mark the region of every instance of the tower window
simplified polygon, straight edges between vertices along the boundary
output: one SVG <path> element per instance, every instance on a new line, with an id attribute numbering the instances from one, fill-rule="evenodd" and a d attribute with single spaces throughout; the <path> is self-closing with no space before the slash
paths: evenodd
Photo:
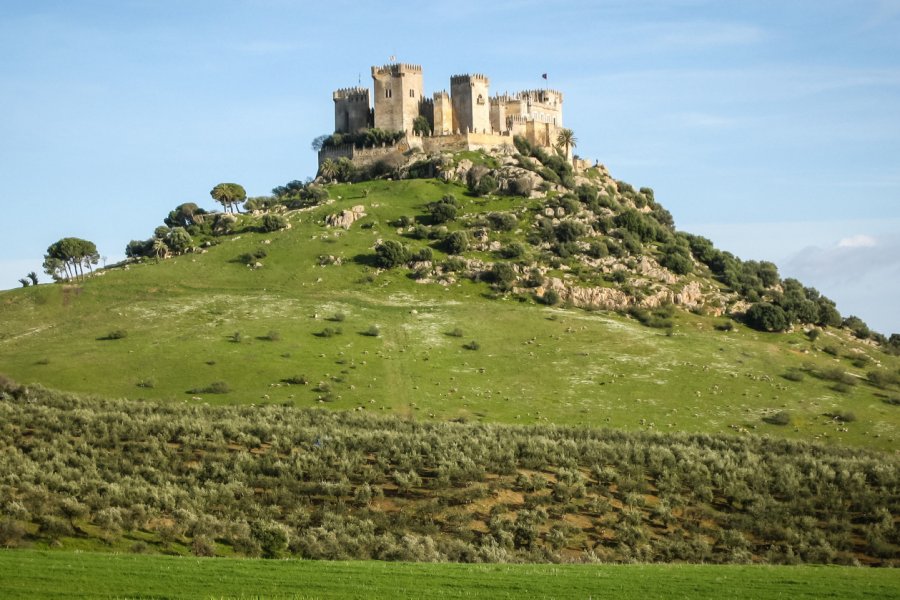
<path id="1" fill-rule="evenodd" d="M 415 97 L 415 91 L 412 89 L 410 89 L 409 92 L 410 97 L 413 98 Z"/>
<path id="2" fill-rule="evenodd" d="M 385 89 L 385 98 L 391 98 L 392 96 L 392 91 L 390 88 L 386 88 L 388 89 Z"/>

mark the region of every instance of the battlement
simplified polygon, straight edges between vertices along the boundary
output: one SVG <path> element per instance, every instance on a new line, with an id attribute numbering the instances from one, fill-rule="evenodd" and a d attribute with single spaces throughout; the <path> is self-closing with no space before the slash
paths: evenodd
<path id="1" fill-rule="evenodd" d="M 443 99 L 449 100 L 450 96 L 448 92 L 445 90 L 441 90 L 443 91 L 435 92 L 433 94 L 433 98 L 434 100 Z"/>
<path id="2" fill-rule="evenodd" d="M 353 102 L 369 102 L 369 89 L 360 87 L 352 87 L 348 88 L 343 88 L 333 91 L 333 100 L 337 101 L 342 100 Z"/>
<path id="3" fill-rule="evenodd" d="M 468 83 L 475 81 L 481 82 L 485 84 L 489 84 L 489 78 L 485 75 L 475 73 L 477 74 L 465 74 L 455 75 L 451 77 L 451 85 L 461 84 Z"/>
<path id="4" fill-rule="evenodd" d="M 392 63 L 379 66 L 371 66 L 372 75 L 398 75 L 402 73 L 422 73 L 422 69 L 421 65 L 406 63 Z"/>
<path id="5" fill-rule="evenodd" d="M 534 89 L 530 90 L 524 90 L 517 93 L 516 96 L 520 99 L 536 102 L 546 103 L 551 101 L 562 102 L 563 98 L 562 92 L 550 89 Z"/>
<path id="6" fill-rule="evenodd" d="M 429 105 L 433 106 L 433 105 L 435 101 L 433 98 L 421 98 L 420 103 L 424 105 Z"/>

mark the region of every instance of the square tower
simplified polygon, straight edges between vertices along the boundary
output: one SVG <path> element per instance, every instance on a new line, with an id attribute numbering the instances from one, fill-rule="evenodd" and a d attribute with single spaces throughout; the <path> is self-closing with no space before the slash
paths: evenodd
<path id="1" fill-rule="evenodd" d="M 451 93 L 454 130 L 458 130 L 462 133 L 471 132 L 491 132 L 489 96 L 489 79 L 485 76 L 480 74 L 466 75 L 456 75 L 451 78 Z"/>
<path id="2" fill-rule="evenodd" d="M 379 129 L 412 132 L 414 119 L 420 115 L 420 107 L 423 97 L 422 66 L 402 63 L 398 63 L 377 67 L 373 66 L 371 70 L 374 83 L 374 127 Z"/>
<path id="3" fill-rule="evenodd" d="M 370 126 L 371 114 L 368 88 L 354 87 L 336 90 L 333 94 L 335 113 L 335 125 L 334 132 L 339 133 L 355 133 Z"/>

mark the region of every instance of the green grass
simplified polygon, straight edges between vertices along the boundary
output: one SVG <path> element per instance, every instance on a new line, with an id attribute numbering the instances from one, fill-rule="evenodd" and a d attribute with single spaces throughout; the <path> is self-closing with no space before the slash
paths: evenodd
<path id="1" fill-rule="evenodd" d="M 379 273 L 366 262 L 377 239 L 400 239 L 414 250 L 428 243 L 399 236 L 389 223 L 398 217 L 423 214 L 425 205 L 449 192 L 459 197 L 465 214 L 507 210 L 527 201 L 509 198 L 477 199 L 465 196 L 463 188 L 429 179 L 332 186 L 334 203 L 291 215 L 292 229 L 270 234 L 247 233 L 223 240 L 207 252 L 110 271 L 79 286 L 45 285 L 0 293 L 0 363 L 5 374 L 26 383 L 38 382 L 59 389 L 118 397 L 163 399 L 181 402 L 247 403 L 276 402 L 308 407 L 322 402 L 336 409 L 364 408 L 431 419 L 463 419 L 524 424 L 552 422 L 669 431 L 712 432 L 746 431 L 884 449 L 894 448 L 898 434 L 898 408 L 884 401 L 900 392 L 879 390 L 863 382 L 842 393 L 832 383 L 809 376 L 790 382 L 780 374 L 809 365 L 821 370 L 837 367 L 860 378 L 873 367 L 856 368 L 846 354 L 857 347 L 896 372 L 900 362 L 839 332 L 828 331 L 813 345 L 800 334 L 762 334 L 738 325 L 732 333 L 714 330 L 721 320 L 678 311 L 672 336 L 617 314 L 540 306 L 533 302 L 491 298 L 488 285 L 465 280 L 449 286 L 414 282 L 403 269 Z M 365 204 L 368 215 L 346 232 L 323 227 L 324 216 L 357 204 Z M 261 247 L 268 252 L 257 271 L 234 260 Z M 783 410 L 793 415 L 790 426 L 768 425 L 762 418 Z M 222 380 L 231 391 L 225 394 L 188 393 Z M 857 421 L 837 425 L 827 414 L 853 412 Z M 282 379 L 305 375 L 310 386 L 284 385 Z M 338 256 L 343 264 L 319 266 L 319 256 Z M 840 359 L 821 351 L 827 344 L 841 348 Z M 326 397 L 312 389 L 326 381 L 333 392 Z M 318 337 L 326 327 L 343 329 L 341 335 Z M 128 331 L 123 339 L 99 339 L 116 330 Z M 326 320 L 339 311 L 347 316 L 340 324 Z M 462 347 L 474 339 L 480 347 L 475 352 Z M 461 339 L 446 334 L 457 327 L 465 333 Z M 374 324 L 380 336 L 362 335 Z M 279 340 L 265 339 L 270 330 L 279 332 Z"/>
<path id="2" fill-rule="evenodd" d="M 299 599 L 350 598 L 615 598 L 620 600 L 655 598 L 713 599 L 896 598 L 900 590 L 900 575 L 897 571 L 833 567 L 779 567 L 687 565 L 483 565 L 358 562 L 279 561 L 189 558 L 38 551 L 0 551 L 0 595 L 7 599 L 30 598 L 295 598 Z"/>

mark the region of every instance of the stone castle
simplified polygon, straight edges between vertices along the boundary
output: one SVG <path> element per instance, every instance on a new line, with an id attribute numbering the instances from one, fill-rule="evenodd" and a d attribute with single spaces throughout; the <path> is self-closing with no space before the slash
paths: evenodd
<path id="1" fill-rule="evenodd" d="M 374 108 L 370 100 L 370 90 L 362 86 L 336 90 L 333 94 L 336 133 L 354 133 L 370 128 L 405 132 L 406 136 L 398 145 L 387 148 L 356 148 L 350 145 L 323 148 L 319 154 L 319 163 L 328 158 L 347 157 L 361 164 L 377 160 L 387 152 L 415 148 L 428 152 L 491 149 L 512 145 L 512 136 L 521 136 L 534 145 L 549 147 L 555 145 L 558 134 L 563 125 L 562 114 L 563 94 L 557 90 L 539 89 L 489 96 L 489 78 L 480 74 L 454 75 L 450 80 L 450 91 L 440 91 L 427 98 L 424 93 L 422 67 L 414 64 L 394 63 L 370 68 L 374 84 Z M 428 128 L 422 128 L 423 118 Z"/>

